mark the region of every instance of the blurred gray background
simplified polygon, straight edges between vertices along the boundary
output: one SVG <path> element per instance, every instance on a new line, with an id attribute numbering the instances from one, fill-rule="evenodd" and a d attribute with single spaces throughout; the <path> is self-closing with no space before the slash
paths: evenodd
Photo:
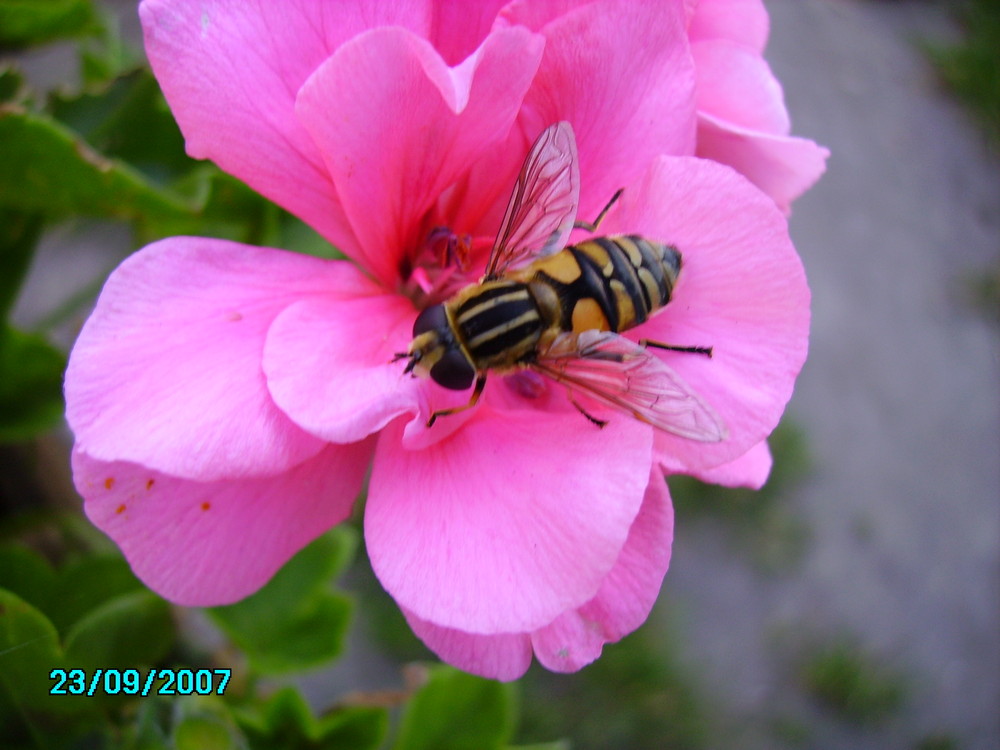
<path id="1" fill-rule="evenodd" d="M 823 748 L 914 748 L 923 736 L 953 737 L 964 748 L 1000 748 L 1000 349 L 997 320 L 974 306 L 972 287 L 1000 264 L 1000 164 L 967 112 L 943 90 L 916 41 L 954 39 L 948 3 L 767 0 L 773 26 L 766 56 L 784 86 L 794 131 L 831 149 L 827 175 L 793 207 L 790 230 L 806 267 L 814 298 L 810 353 L 787 415 L 802 428 L 813 468 L 786 503 L 807 536 L 800 559 L 775 574 L 755 570 L 717 524 L 679 525 L 660 611 L 669 606 L 682 621 L 690 661 L 733 713 L 740 747 L 770 747 L 761 718 L 784 714 L 823 724 Z M 842 638 L 852 640 L 900 673 L 909 694 L 904 712 L 875 730 L 847 726 L 805 704 L 782 657 L 797 645 Z"/>

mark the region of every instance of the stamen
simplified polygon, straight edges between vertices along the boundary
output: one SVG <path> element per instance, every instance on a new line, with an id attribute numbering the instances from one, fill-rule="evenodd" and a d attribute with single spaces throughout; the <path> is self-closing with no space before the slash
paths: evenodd
<path id="1" fill-rule="evenodd" d="M 475 245 L 470 235 L 458 235 L 447 226 L 438 226 L 433 228 L 408 261 L 400 267 L 407 269 L 399 292 L 411 299 L 419 309 L 442 301 L 473 280 L 468 274 Z"/>

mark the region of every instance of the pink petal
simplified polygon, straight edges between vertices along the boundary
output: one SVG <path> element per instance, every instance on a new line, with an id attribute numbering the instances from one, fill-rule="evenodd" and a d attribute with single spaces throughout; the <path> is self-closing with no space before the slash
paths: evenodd
<path id="1" fill-rule="evenodd" d="M 130 461 L 175 476 L 202 481 L 281 472 L 319 452 L 323 443 L 299 429 L 275 406 L 267 390 L 261 364 L 266 331 L 279 311 L 301 297 L 366 292 L 372 285 L 346 263 L 212 239 L 174 238 L 152 244 L 129 258 L 111 275 L 71 354 L 66 380 L 67 418 L 80 450 L 101 461 Z"/>
<path id="2" fill-rule="evenodd" d="M 213 0 L 195 3 L 184 0 L 144 0 L 139 9 L 144 29 L 146 50 L 154 71 L 186 139 L 188 152 L 194 158 L 207 158 L 304 220 L 336 245 L 350 253 L 357 245 L 319 151 L 294 115 L 294 98 L 305 79 L 342 43 L 366 29 L 382 25 L 398 25 L 423 31 L 429 28 L 430 11 L 426 2 L 371 3 L 357 0 L 338 3 L 334 14 L 329 5 L 319 0 L 288 0 L 278 3 Z"/>
<path id="3" fill-rule="evenodd" d="M 353 442 L 381 429 L 397 416 L 421 411 L 420 391 L 421 383 L 403 374 L 404 362 L 391 362 L 394 353 L 406 350 L 415 313 L 411 304 L 399 295 L 378 295 L 364 298 L 342 300 L 320 299 L 306 300 L 289 307 L 278 316 L 268 333 L 263 362 L 268 387 L 278 406 L 301 427 L 314 435 L 333 442 Z"/>
<path id="4" fill-rule="evenodd" d="M 762 0 L 700 0 L 690 24 L 689 34 L 692 41 L 715 39 L 722 39 L 737 42 L 757 53 L 762 53 L 766 45 L 769 31 L 769 18 Z"/>
<path id="5" fill-rule="evenodd" d="M 748 129 L 779 135 L 787 135 L 790 127 L 788 115 L 784 102 L 782 89 L 767 63 L 750 49 L 736 43 L 724 40 L 695 42 L 691 48 L 697 72 L 697 105 L 699 112 Z"/>
<path id="6" fill-rule="evenodd" d="M 409 451 L 422 450 L 445 440 L 462 428 L 469 421 L 475 418 L 480 407 L 493 401 L 491 394 L 494 389 L 491 385 L 486 391 L 487 395 L 481 398 L 478 406 L 450 415 L 445 419 L 440 419 L 431 428 L 426 425 L 431 414 L 436 411 L 462 407 L 468 404 L 472 393 L 471 387 L 466 391 L 455 391 L 443 388 L 429 379 L 417 381 L 420 399 L 421 411 L 406 424 L 402 437 L 402 447 Z"/>
<path id="7" fill-rule="evenodd" d="M 445 439 L 476 413 L 474 409 L 437 422 L 430 430 L 425 424 L 433 411 L 466 405 L 472 391 L 453 392 L 428 380 L 405 375 L 405 361 L 393 361 L 395 353 L 406 351 L 416 313 L 411 303 L 399 295 L 379 294 L 352 299 L 309 299 L 293 304 L 280 313 L 268 331 L 263 356 L 263 367 L 269 390 L 277 406 L 301 428 L 324 440 L 340 443 L 353 442 L 382 429 L 395 418 L 406 414 L 414 416 L 404 430 L 403 443 L 409 450 L 422 449 Z"/>
<path id="8" fill-rule="evenodd" d="M 698 127 L 698 155 L 733 167 L 769 195 L 784 212 L 789 213 L 791 202 L 814 184 L 826 169 L 825 163 L 831 152 L 810 140 L 788 136 L 768 134 L 737 126 L 701 112 Z"/>
<path id="9" fill-rule="evenodd" d="M 581 616 L 591 621 L 600 622 L 608 642 L 614 642 L 636 629 L 645 622 L 658 595 L 661 584 L 669 566 L 674 530 L 674 512 L 666 483 L 661 473 L 655 470 L 651 473 L 641 509 L 630 530 L 628 538 L 620 556 L 610 574 L 605 578 L 596 597 L 578 610 Z"/>
<path id="10" fill-rule="evenodd" d="M 507 681 L 519 678 L 530 665 L 532 649 L 541 663 L 553 671 L 568 672 L 577 670 L 599 657 L 605 643 L 614 642 L 639 627 L 646 619 L 654 603 L 669 564 L 673 527 L 673 511 L 663 477 L 655 470 L 651 476 L 640 511 L 630 529 L 627 540 L 615 565 L 603 581 L 596 596 L 578 609 L 562 613 L 551 623 L 531 633 L 480 635 L 435 625 L 403 610 L 410 625 L 420 639 L 442 659 L 459 668 L 485 677 Z"/>
<path id="11" fill-rule="evenodd" d="M 203 606 L 231 603 L 257 590 L 299 549 L 328 529 L 347 518 L 361 485 L 372 450 L 372 440 L 345 446 L 329 446 L 296 467 L 275 476 L 206 482 L 178 479 L 132 463 L 99 461 L 76 449 L 73 456 L 74 481 L 85 502 L 85 510 L 91 521 L 109 535 L 121 548 L 137 576 L 151 588 L 177 604 Z"/>
<path id="12" fill-rule="evenodd" d="M 376 452 L 366 510 L 365 527 L 368 550 L 377 577 L 401 606 L 427 622 L 472 633 L 489 634 L 529 631 L 552 621 L 558 614 L 591 599 L 618 556 L 643 497 L 650 464 L 651 429 L 633 420 L 620 420 L 601 430 L 575 414 L 529 411 L 498 412 L 485 403 L 465 425 L 447 439 L 423 450 L 410 451 L 400 447 L 402 426 L 398 420 L 382 432 Z"/>
<path id="13" fill-rule="evenodd" d="M 617 562 L 603 582 L 596 596 L 577 610 L 563 614 L 550 625 L 533 633 L 532 642 L 536 657 L 548 669 L 561 672 L 576 671 L 600 656 L 604 644 L 616 642 L 644 623 L 655 602 L 670 562 L 674 514 L 666 484 L 661 474 L 653 470 L 641 509 L 630 530 L 627 541 Z"/>
<path id="14" fill-rule="evenodd" d="M 505 4 L 507 0 L 481 0 L 471 3 L 466 0 L 437 0 L 430 5 L 433 14 L 429 39 L 447 64 L 453 66 L 464 60 L 478 48 L 487 36 L 499 11 Z"/>
<path id="15" fill-rule="evenodd" d="M 520 678 L 530 666 L 532 655 L 531 637 L 521 633 L 490 635 L 478 635 L 438 626 L 423 620 L 404 608 L 403 612 L 413 632 L 442 660 L 466 672 L 501 681 L 510 681 Z"/>
<path id="16" fill-rule="evenodd" d="M 519 124 L 528 139 L 553 122 L 566 119 L 573 124 L 578 144 L 582 185 L 581 218 L 590 222 L 618 188 L 637 179 L 657 154 L 693 154 L 695 133 L 694 70 L 688 49 L 683 6 L 677 3 L 613 2 L 535 4 L 518 2 L 503 10 L 499 23 L 523 24 L 545 35 L 545 51 L 538 73 L 527 95 Z"/>
<path id="17" fill-rule="evenodd" d="M 303 86 L 297 104 L 298 115 L 321 150 L 362 249 L 357 259 L 391 289 L 400 281 L 400 262 L 422 244 L 430 227 L 424 226 L 425 216 L 444 190 L 467 171 L 472 162 L 505 139 L 541 57 L 542 39 L 520 28 L 493 32 L 473 56 L 455 68 L 449 68 L 428 42 L 398 27 L 366 32 L 342 46 Z"/>
<path id="18" fill-rule="evenodd" d="M 665 310 L 628 334 L 632 338 L 645 338 L 677 345 L 714 346 L 714 357 L 675 352 L 657 353 L 719 413 L 729 430 L 729 438 L 719 443 L 701 443 L 667 434 L 657 435 L 658 456 L 668 471 L 693 472 L 733 461 L 768 436 L 777 424 L 807 353 L 810 295 L 802 266 L 788 235 L 787 222 L 770 199 L 729 168 L 708 161 L 684 157 L 660 157 L 639 184 L 626 189 L 619 208 L 607 216 L 608 232 L 633 232 L 676 245 L 683 256 L 683 269 L 672 299 Z"/>
<path id="19" fill-rule="evenodd" d="M 690 473 L 702 482 L 730 487 L 746 487 L 752 489 L 760 489 L 766 483 L 773 464 L 772 456 L 766 440 L 760 442 L 741 456 L 730 462 L 708 469 L 694 471 Z M 662 454 L 662 462 L 669 466 L 676 465 L 669 455 L 669 446 L 661 445 L 657 435 L 654 439 L 654 450 L 659 458 Z"/>

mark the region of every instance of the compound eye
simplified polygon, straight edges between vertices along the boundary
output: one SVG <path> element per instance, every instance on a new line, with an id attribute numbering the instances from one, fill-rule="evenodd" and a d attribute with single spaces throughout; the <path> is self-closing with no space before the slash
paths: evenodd
<path id="1" fill-rule="evenodd" d="M 470 387 L 475 376 L 475 369 L 459 349 L 448 349 L 433 366 L 430 371 L 431 378 L 441 386 L 454 390 L 464 390 Z"/>
<path id="2" fill-rule="evenodd" d="M 447 318 L 443 304 L 437 304 L 424 309 L 418 316 L 415 321 L 413 327 L 413 336 L 414 338 L 421 334 L 434 330 L 439 330 L 448 326 Z"/>

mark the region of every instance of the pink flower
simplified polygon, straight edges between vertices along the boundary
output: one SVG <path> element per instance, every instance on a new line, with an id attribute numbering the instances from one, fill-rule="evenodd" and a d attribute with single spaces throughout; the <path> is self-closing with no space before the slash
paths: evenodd
<path id="1" fill-rule="evenodd" d="M 550 670 L 575 671 L 646 618 L 669 562 L 673 517 L 662 471 L 681 471 L 724 483 L 760 485 L 771 465 L 765 439 L 780 418 L 806 354 L 810 295 L 783 216 L 771 199 L 730 168 L 693 156 L 699 119 L 684 2 L 511 3 L 496 16 L 500 3 L 329 3 L 147 0 L 140 7 L 150 59 L 194 156 L 210 159 L 310 223 L 354 261 L 331 261 L 217 240 L 183 237 L 154 242 L 113 272 L 73 351 L 66 379 L 67 417 L 76 436 L 73 472 L 89 518 L 119 544 L 139 578 L 169 599 L 187 605 L 221 605 L 253 593 L 300 547 L 346 517 L 371 465 L 364 533 L 373 568 L 421 638 L 443 658 L 471 672 L 509 680 L 525 672 L 533 652 Z M 493 376 L 478 407 L 425 427 L 432 410 L 465 403 L 469 395 L 405 376 L 392 354 L 404 350 L 429 283 L 477 281 L 521 162 L 534 136 L 560 119 L 573 123 L 580 157 L 580 216 L 592 220 L 619 186 L 626 190 L 601 227 L 602 234 L 636 233 L 680 247 L 685 267 L 670 304 L 627 336 L 715 347 L 713 359 L 673 352 L 659 353 L 723 418 L 729 437 L 717 443 L 695 443 L 615 413 L 601 430 L 570 406 L 562 386 Z M 472 238 L 468 271 L 442 261 L 429 235 L 439 226 Z"/>
<path id="2" fill-rule="evenodd" d="M 762 0 L 700 0 L 689 12 L 689 34 L 697 78 L 697 155 L 732 166 L 769 194 L 787 214 L 792 201 L 808 189 L 824 172 L 829 151 L 810 140 L 790 136 L 790 120 L 784 104 L 782 88 L 762 55 L 768 37 L 769 21 Z"/>

